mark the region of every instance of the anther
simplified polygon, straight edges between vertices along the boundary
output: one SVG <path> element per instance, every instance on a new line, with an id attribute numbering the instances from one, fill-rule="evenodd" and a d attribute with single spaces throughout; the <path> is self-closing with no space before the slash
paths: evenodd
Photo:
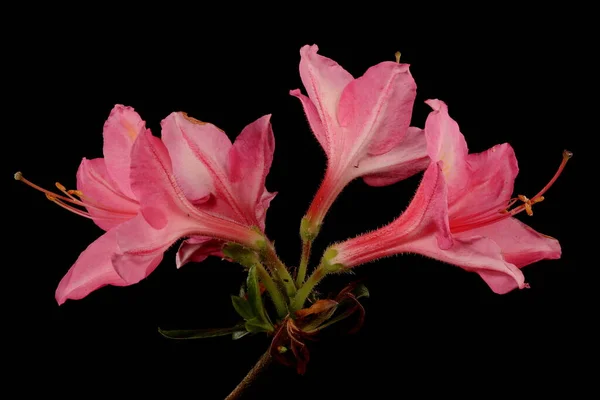
<path id="1" fill-rule="evenodd" d="M 18 181 L 22 179 L 22 173 L 19 171 L 14 174 L 14 179 Z"/>
<path id="2" fill-rule="evenodd" d="M 67 193 L 70 194 L 77 196 L 81 198 L 83 197 L 83 192 L 78 190 L 68 190 Z"/>
<path id="3" fill-rule="evenodd" d="M 401 54 L 398 50 L 395 54 L 395 59 L 397 63 L 400 63 L 400 60 Z"/>

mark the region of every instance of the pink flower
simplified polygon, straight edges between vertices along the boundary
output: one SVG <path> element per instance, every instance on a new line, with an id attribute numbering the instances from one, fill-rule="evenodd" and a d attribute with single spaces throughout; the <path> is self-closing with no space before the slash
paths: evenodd
<path id="1" fill-rule="evenodd" d="M 112 256 L 113 267 L 127 283 L 135 283 L 142 279 L 155 269 L 162 259 L 164 253 L 170 246 L 183 237 L 209 237 L 217 240 L 235 242 L 256 250 L 265 237 L 248 224 L 235 221 L 217 213 L 198 206 L 187 199 L 184 189 L 190 183 L 185 176 L 176 176 L 175 167 L 179 154 L 175 153 L 172 160 L 164 143 L 149 132 L 145 132 L 139 136 L 132 149 L 131 186 L 140 203 L 140 214 L 117 227 L 116 235 L 119 252 Z M 194 168 L 193 163 L 187 168 Z"/>
<path id="2" fill-rule="evenodd" d="M 116 104 L 104 125 L 103 133 L 104 139 L 104 158 L 83 159 L 77 172 L 77 190 L 67 190 L 60 183 L 56 184 L 62 195 L 48 191 L 30 182 L 17 173 L 16 178 L 45 193 L 48 199 L 72 212 L 91 219 L 106 232 L 83 251 L 77 260 L 60 282 L 55 294 L 57 302 L 62 305 L 67 299 L 81 299 L 93 291 L 106 285 L 124 286 L 128 284 L 115 270 L 111 261 L 111 256 L 118 251 L 116 231 L 117 227 L 135 217 L 139 211 L 139 204 L 131 188 L 129 174 L 131 162 L 131 149 L 138 136 L 146 131 L 145 123 L 131 107 Z"/>
<path id="3" fill-rule="evenodd" d="M 543 195 L 558 177 L 571 154 L 565 151 L 560 168 L 550 182 L 530 200 L 523 196 L 518 197 L 525 203 L 510 210 L 517 200 L 511 198 L 518 168 L 513 149 L 507 144 L 497 145 L 482 153 L 468 154 L 467 145 L 455 121 L 450 118 L 445 104 L 437 99 L 426 102 L 434 109 L 427 120 L 425 128 L 428 152 L 432 162 L 426 171 L 415 196 L 408 208 L 400 217 L 385 227 L 333 246 L 328 262 L 349 268 L 381 257 L 408 252 L 417 253 L 459 266 L 465 270 L 478 273 L 495 293 L 503 294 L 517 288 L 528 287 L 519 268 L 540 260 L 560 258 L 561 249 L 557 240 L 539 233 L 513 217 L 523 211 L 532 214 L 531 206 L 543 200 Z"/>
<path id="4" fill-rule="evenodd" d="M 247 226 L 253 226 L 264 232 L 266 212 L 272 199 L 277 194 L 268 192 L 265 187 L 265 181 L 272 162 L 274 149 L 274 138 L 270 122 L 270 115 L 264 116 L 245 127 L 233 144 L 224 132 L 212 124 L 202 122 L 188 116 L 184 113 L 179 112 L 170 114 L 162 123 L 162 138 L 172 158 L 173 172 L 185 195 L 195 205 L 208 212 L 220 215 Z M 177 266 L 180 267 L 190 261 L 200 262 L 210 254 L 221 255 L 221 242 L 208 237 L 193 236 L 182 243 L 177 255 Z"/>
<path id="5" fill-rule="evenodd" d="M 300 75 L 308 94 L 308 98 L 295 89 L 289 93 L 300 99 L 312 130 L 327 155 L 328 161 L 324 179 L 306 215 L 310 235 L 316 234 L 326 213 L 344 187 L 355 178 L 362 177 L 367 184 L 374 186 L 388 185 L 408 177 L 426 168 L 429 162 L 424 135 L 420 128 L 409 127 L 414 99 L 416 94 L 416 85 L 409 71 L 409 65 L 396 62 L 382 62 L 370 68 L 362 77 L 355 79 L 333 60 L 317 54 L 318 47 L 314 45 L 301 48 Z"/>
<path id="6" fill-rule="evenodd" d="M 269 203 L 262 202 L 250 219 L 231 218 L 219 199 L 212 198 L 208 191 L 200 198 L 187 199 L 183 189 L 190 191 L 195 184 L 203 188 L 211 186 L 206 176 L 195 183 L 190 176 L 183 173 L 175 177 L 173 164 L 186 171 L 185 160 L 175 158 L 173 162 L 164 144 L 147 129 L 144 122 L 132 108 L 116 105 L 104 126 L 104 158 L 88 160 L 83 158 L 77 174 L 77 190 L 67 190 L 57 182 L 61 195 L 48 191 L 30 182 L 17 173 L 14 177 L 45 193 L 50 200 L 74 213 L 91 219 L 106 232 L 83 251 L 75 263 L 61 281 L 56 291 L 56 300 L 60 305 L 68 299 L 81 299 L 93 291 L 107 285 L 124 286 L 136 283 L 150 274 L 162 260 L 163 252 L 178 239 L 192 235 L 198 241 L 234 241 L 253 248 L 264 237 L 250 226 L 255 225 L 264 226 L 264 214 Z M 252 172 L 237 172 L 237 168 L 245 168 L 247 160 L 232 150 L 226 153 L 236 177 L 249 177 Z M 250 126 L 261 127 L 272 136 L 267 117 Z M 244 145 L 260 149 L 263 143 L 247 143 L 242 140 L 236 150 L 243 151 Z M 217 242 L 212 242 L 212 251 L 217 253 Z M 244 137 L 251 141 L 257 136 L 249 134 Z M 248 184 L 246 188 L 250 193 L 252 184 Z M 272 154 L 272 147 L 264 153 Z M 196 168 L 192 163 L 186 168 Z M 218 191 L 215 196 L 224 195 Z"/>

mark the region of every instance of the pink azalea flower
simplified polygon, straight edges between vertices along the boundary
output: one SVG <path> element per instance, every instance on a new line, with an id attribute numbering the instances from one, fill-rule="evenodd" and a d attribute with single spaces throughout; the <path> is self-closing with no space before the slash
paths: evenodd
<path id="1" fill-rule="evenodd" d="M 434 109 L 427 120 L 425 128 L 428 152 L 432 162 L 426 171 L 414 198 L 405 212 L 393 222 L 382 228 L 335 245 L 330 252 L 331 259 L 326 262 L 349 268 L 378 258 L 400 253 L 413 252 L 440 260 L 479 274 L 495 293 L 503 294 L 517 288 L 528 287 L 520 268 L 539 260 L 561 258 L 561 249 L 557 240 L 539 233 L 513 217 L 523 211 L 532 214 L 532 205 L 543 200 L 543 195 L 554 182 L 562 171 L 571 153 L 565 151 L 560 168 L 549 183 L 531 200 L 522 195 L 517 199 L 511 198 L 515 178 L 518 172 L 517 160 L 510 145 L 501 144 L 481 153 L 469 154 L 466 143 L 455 121 L 450 118 L 445 104 L 437 99 L 426 102 Z M 525 203 L 510 210 L 519 198 Z"/>
<path id="2" fill-rule="evenodd" d="M 138 136 L 146 130 L 144 122 L 132 108 L 117 104 L 112 110 L 103 128 L 104 144 L 103 148 L 104 158 L 83 159 L 77 172 L 77 190 L 66 190 L 64 186 L 57 182 L 56 186 L 63 194 L 59 195 L 33 184 L 17 173 L 16 178 L 45 193 L 48 199 L 62 207 L 79 215 L 91 219 L 106 232 L 84 250 L 60 282 L 55 294 L 57 302 L 62 305 L 67 299 L 81 299 L 93 291 L 106 285 L 124 286 L 128 284 L 115 270 L 111 261 L 111 256 L 118 251 L 116 229 L 121 224 L 135 217 L 139 211 L 139 204 L 131 188 L 129 176 L 131 161 L 131 149 Z"/>
<path id="3" fill-rule="evenodd" d="M 140 214 L 115 228 L 119 251 L 111 257 L 115 269 L 126 282 L 135 283 L 142 279 L 155 269 L 162 259 L 164 252 L 179 239 L 186 237 L 209 237 L 217 240 L 235 242 L 256 250 L 265 237 L 247 223 L 241 223 L 227 217 L 198 206 L 188 199 L 183 188 L 189 184 L 186 177 L 175 175 L 178 153 L 171 158 L 165 145 L 159 138 L 152 136 L 150 132 L 141 133 L 132 147 L 131 186 L 140 204 Z"/>
<path id="4" fill-rule="evenodd" d="M 312 130 L 327 155 L 328 161 L 324 179 L 306 215 L 309 229 L 313 235 L 317 232 L 327 211 L 344 187 L 355 178 L 362 177 L 367 184 L 374 186 L 388 185 L 408 177 L 426 168 L 429 162 L 424 135 L 420 128 L 409 127 L 416 90 L 416 85 L 409 71 L 409 65 L 396 62 L 382 62 L 368 69 L 362 77 L 355 79 L 336 62 L 317 53 L 319 47 L 306 45 L 301 50 L 300 73 L 302 81 L 308 93 L 308 97 L 302 95 L 298 89 L 289 92 L 300 99 Z"/>
<path id="5" fill-rule="evenodd" d="M 48 199 L 77 214 L 91 219 L 106 232 L 83 251 L 75 263 L 61 281 L 56 291 L 56 300 L 60 305 L 68 299 L 81 299 L 93 291 L 107 285 L 124 286 L 136 283 L 150 274 L 162 260 L 163 252 L 179 238 L 189 236 L 207 238 L 237 242 L 252 247 L 264 237 L 252 228 L 254 221 L 237 222 L 226 215 L 219 215 L 224 210 L 211 206 L 208 193 L 201 199 L 187 200 L 183 188 L 191 188 L 194 182 L 188 182 L 185 175 L 174 177 L 173 164 L 183 167 L 178 160 L 172 161 L 164 144 L 147 129 L 144 122 L 132 108 L 116 105 L 104 126 L 104 158 L 88 160 L 84 158 L 77 173 L 77 190 L 66 190 L 60 183 L 56 185 L 63 195 L 56 194 L 31 183 L 18 172 L 14 177 L 45 193 Z M 229 157 L 235 166 L 245 164 L 231 151 Z M 260 203 L 264 207 L 255 214 L 264 218 L 267 204 Z M 206 184 L 204 180 L 197 183 L 200 187 Z M 201 210 L 196 203 L 208 210 Z"/>
<path id="6" fill-rule="evenodd" d="M 233 144 L 224 132 L 212 124 L 202 122 L 188 116 L 184 113 L 179 112 L 170 114 L 162 123 L 162 138 L 172 158 L 173 172 L 185 195 L 194 204 L 205 210 L 228 218 L 244 225 L 257 227 L 260 231 L 264 231 L 266 212 L 272 199 L 277 194 L 268 192 L 265 187 L 265 181 L 272 162 L 274 149 L 274 138 L 270 122 L 270 115 L 264 116 L 245 127 Z M 222 242 L 209 237 L 193 236 L 182 243 L 177 255 L 177 266 L 180 267 L 190 261 L 199 262 L 211 254 L 221 255 Z"/>

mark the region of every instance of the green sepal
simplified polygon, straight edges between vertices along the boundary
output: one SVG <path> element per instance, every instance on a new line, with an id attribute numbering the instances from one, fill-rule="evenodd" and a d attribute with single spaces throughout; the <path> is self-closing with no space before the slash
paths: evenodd
<path id="1" fill-rule="evenodd" d="M 272 331 L 273 327 L 265 311 L 260 291 L 258 277 L 256 268 L 254 265 L 249 268 L 246 284 L 248 302 L 250 305 L 253 316 L 262 324 L 268 325 Z"/>
<path id="2" fill-rule="evenodd" d="M 214 337 L 223 336 L 234 334 L 234 335 L 239 332 L 244 332 L 245 326 L 243 325 L 236 325 L 236 326 L 228 328 L 201 329 L 183 330 L 164 330 L 158 327 L 158 331 L 163 337 L 171 339 L 198 339 Z"/>
<path id="3" fill-rule="evenodd" d="M 260 332 L 270 332 L 274 331 L 274 330 L 273 326 L 269 323 L 261 320 L 262 319 L 257 318 L 253 318 L 251 319 L 246 321 L 245 325 L 245 329 L 249 332 L 255 333 Z"/>
<path id="4" fill-rule="evenodd" d="M 227 243 L 222 250 L 225 257 L 229 258 L 247 268 L 249 268 L 253 265 L 259 262 L 258 255 L 252 250 L 240 245 L 236 243 Z"/>
<path id="5" fill-rule="evenodd" d="M 311 221 L 305 216 L 301 219 L 300 235 L 303 241 L 312 242 L 318 234 L 320 230 L 320 225 L 313 225 Z"/>
<path id="6" fill-rule="evenodd" d="M 324 253 L 321 262 L 321 264 L 327 273 L 334 273 L 339 271 L 343 269 L 345 265 L 338 263 L 331 263 L 331 260 L 337 256 L 338 252 L 335 248 L 329 247 Z"/>

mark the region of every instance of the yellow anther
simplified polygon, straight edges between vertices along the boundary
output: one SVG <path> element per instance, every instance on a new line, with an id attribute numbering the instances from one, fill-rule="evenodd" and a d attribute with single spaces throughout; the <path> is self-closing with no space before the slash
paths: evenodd
<path id="1" fill-rule="evenodd" d="M 395 54 L 395 59 L 397 63 L 400 63 L 400 60 L 401 54 L 398 50 Z"/>
<path id="2" fill-rule="evenodd" d="M 67 193 L 70 194 L 75 195 L 81 198 L 83 197 L 83 193 L 81 191 L 77 190 L 68 190 Z"/>
<path id="3" fill-rule="evenodd" d="M 532 205 L 543 201 L 545 198 L 544 196 L 540 196 L 536 198 L 535 197 L 532 201 L 531 199 L 531 203 Z"/>
<path id="4" fill-rule="evenodd" d="M 57 201 L 56 197 L 51 195 L 47 193 L 45 195 L 47 199 L 53 202 L 56 202 Z"/>
<path id="5" fill-rule="evenodd" d="M 66 191 L 66 187 L 58 182 L 56 182 L 55 185 L 60 191 L 64 192 Z"/>
<path id="6" fill-rule="evenodd" d="M 540 202 L 544 200 L 544 196 L 539 196 L 538 198 L 534 198 L 533 200 L 528 199 L 526 196 L 522 195 L 518 195 L 518 199 L 522 201 L 524 203 L 523 206 L 528 216 L 532 216 L 533 212 L 532 208 L 533 204 Z"/>
<path id="7" fill-rule="evenodd" d="M 22 173 L 19 171 L 14 174 L 14 179 L 18 181 L 22 179 Z"/>

